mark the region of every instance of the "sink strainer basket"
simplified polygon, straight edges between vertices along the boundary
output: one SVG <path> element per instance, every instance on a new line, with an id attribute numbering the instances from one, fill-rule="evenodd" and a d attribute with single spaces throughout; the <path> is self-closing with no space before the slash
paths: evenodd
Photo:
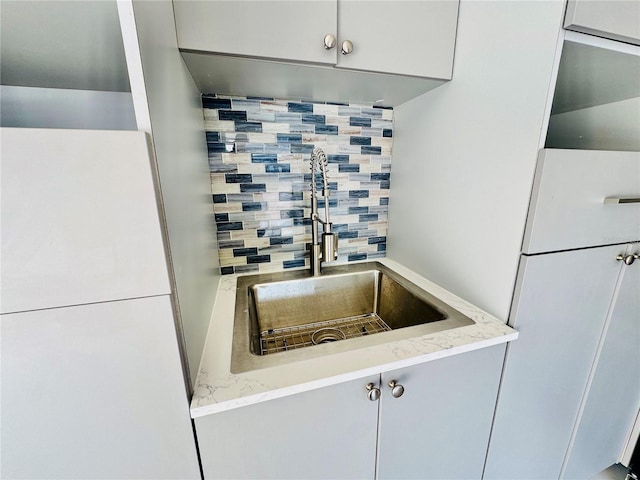
<path id="1" fill-rule="evenodd" d="M 335 328 L 322 328 L 315 331 L 312 335 L 311 339 L 313 344 L 317 345 L 346 339 L 346 335 L 340 330 Z"/>

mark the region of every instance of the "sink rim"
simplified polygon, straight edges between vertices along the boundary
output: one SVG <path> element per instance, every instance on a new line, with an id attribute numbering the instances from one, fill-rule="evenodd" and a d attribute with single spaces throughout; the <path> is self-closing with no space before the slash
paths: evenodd
<path id="1" fill-rule="evenodd" d="M 394 270 L 379 262 L 362 262 L 362 263 L 339 265 L 325 267 L 321 277 L 347 276 L 368 271 L 378 271 L 389 276 L 407 290 L 435 308 L 445 313 L 448 317 L 442 320 L 413 326 L 409 326 L 371 335 L 315 345 L 311 348 L 304 348 L 266 355 L 253 354 L 250 347 L 249 288 L 256 285 L 303 280 L 313 281 L 315 277 L 311 276 L 308 270 L 300 270 L 249 275 L 238 277 L 235 292 L 235 303 L 230 370 L 233 375 L 271 367 L 275 367 L 334 354 L 351 351 L 367 347 L 430 334 L 452 329 L 475 325 L 475 321 L 424 289 L 419 287 Z"/>

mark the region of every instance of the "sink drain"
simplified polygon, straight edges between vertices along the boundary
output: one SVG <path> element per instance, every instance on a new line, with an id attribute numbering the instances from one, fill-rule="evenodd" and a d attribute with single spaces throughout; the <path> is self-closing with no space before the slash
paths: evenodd
<path id="1" fill-rule="evenodd" d="M 313 333 L 311 338 L 313 343 L 315 345 L 337 341 L 346 339 L 346 336 L 341 330 L 333 328 L 324 328 L 317 330 Z"/>

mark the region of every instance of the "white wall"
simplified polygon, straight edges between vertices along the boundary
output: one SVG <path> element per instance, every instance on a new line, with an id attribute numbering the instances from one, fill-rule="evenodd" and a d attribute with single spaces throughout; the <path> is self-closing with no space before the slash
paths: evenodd
<path id="1" fill-rule="evenodd" d="M 0 127 L 6 127 L 116 130 L 136 130 L 136 122 L 131 93 L 127 92 L 118 92 L 43 88 L 0 85 Z"/>
<path id="2" fill-rule="evenodd" d="M 507 319 L 515 279 L 530 193 L 564 8 L 564 1 L 473 1 L 461 0 L 453 79 L 447 84 L 397 107 L 395 111 L 394 148 L 389 219 L 389 256 L 502 319 Z"/>
<path id="3" fill-rule="evenodd" d="M 159 175 L 174 280 L 174 298 L 177 302 L 186 349 L 191 383 L 195 380 L 203 348 L 219 277 L 216 234 L 213 213 L 203 116 L 200 95 L 178 51 L 172 2 L 168 0 L 150 2 L 144 1 L 121 0 L 118 5 L 121 23 L 125 32 L 125 50 L 130 73 L 130 81 L 139 128 L 152 134 Z M 136 38 L 131 36 L 131 22 L 135 22 Z"/>
<path id="4" fill-rule="evenodd" d="M 634 98 L 564 113 L 551 116 L 546 143 L 546 148 L 630 151 L 640 151 L 640 97 Z"/>

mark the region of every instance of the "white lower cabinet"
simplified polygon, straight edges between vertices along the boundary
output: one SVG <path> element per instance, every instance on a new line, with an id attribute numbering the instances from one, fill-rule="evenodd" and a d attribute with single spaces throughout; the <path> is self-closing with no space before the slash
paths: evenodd
<path id="1" fill-rule="evenodd" d="M 509 324 L 520 332 L 519 339 L 508 348 L 485 471 L 485 479 L 540 479 L 563 478 L 590 478 L 618 460 L 638 408 L 640 387 L 638 341 L 640 336 L 637 262 L 630 266 L 617 259 L 619 255 L 638 250 L 637 246 L 614 245 L 595 248 L 523 257 Z"/>
<path id="2" fill-rule="evenodd" d="M 505 346 L 500 345 L 377 375 L 228 411 L 196 418 L 195 423 L 205 479 L 290 478 L 390 479 L 409 478 L 432 479 L 457 478 L 480 478 L 494 410 Z M 366 386 L 370 382 L 380 389 L 380 399 L 371 401 Z M 388 383 L 393 380 L 404 387 L 404 393 L 395 399 Z"/>

